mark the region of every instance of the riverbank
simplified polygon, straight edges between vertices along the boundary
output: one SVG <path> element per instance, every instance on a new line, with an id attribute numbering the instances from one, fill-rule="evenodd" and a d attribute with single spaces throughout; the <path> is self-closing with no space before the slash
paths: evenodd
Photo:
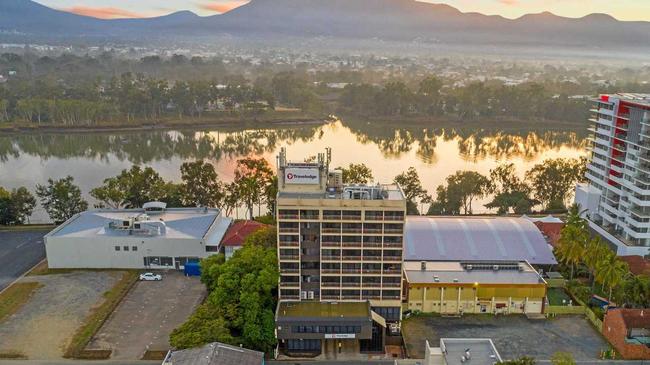
<path id="1" fill-rule="evenodd" d="M 231 116 L 209 115 L 198 118 L 188 118 L 182 119 L 166 118 L 158 120 L 134 120 L 127 122 L 104 122 L 97 124 L 84 126 L 76 125 L 60 125 L 25 123 L 12 123 L 0 124 L 0 135 L 5 135 L 31 133 L 81 133 L 146 131 L 159 130 L 171 130 L 194 129 L 221 127 L 261 128 L 285 126 L 320 125 L 333 120 L 327 116 L 320 116 L 299 112 L 276 111 L 260 116 Z"/>
<path id="2" fill-rule="evenodd" d="M 409 116 L 391 117 L 364 117 L 351 114 L 339 115 L 340 119 L 351 125 L 358 124 L 367 124 L 371 123 L 377 126 L 385 126 L 390 125 L 396 128 L 421 127 L 434 128 L 467 128 L 498 129 L 505 132 L 523 129 L 531 130 L 532 129 L 536 130 L 540 129 L 559 132 L 562 131 L 586 131 L 587 125 L 586 119 L 583 121 L 562 121 L 542 119 L 531 120 L 527 119 L 503 118 L 489 118 L 461 120 L 455 117 L 443 116 L 417 116 L 413 117 Z"/>

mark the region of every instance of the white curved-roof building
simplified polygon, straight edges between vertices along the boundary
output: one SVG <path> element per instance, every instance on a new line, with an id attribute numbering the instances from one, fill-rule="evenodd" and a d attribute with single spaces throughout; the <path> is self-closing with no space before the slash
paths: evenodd
<path id="1" fill-rule="evenodd" d="M 557 263 L 549 245 L 537 227 L 529 219 L 509 217 L 431 217 L 409 216 L 406 220 L 405 230 L 404 261 L 526 261 L 534 265 L 552 265 Z"/>

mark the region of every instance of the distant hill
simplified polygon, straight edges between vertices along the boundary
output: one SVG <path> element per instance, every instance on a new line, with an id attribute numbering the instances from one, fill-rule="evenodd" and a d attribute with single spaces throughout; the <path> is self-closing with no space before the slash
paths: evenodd
<path id="1" fill-rule="evenodd" d="M 0 0 L 0 40 L 8 34 L 18 34 L 31 39 L 119 39 L 123 40 L 152 39 L 179 39 L 192 37 L 229 35 L 234 37 L 277 40 L 283 37 L 302 38 L 327 37 L 351 40 L 375 39 L 391 41 L 422 42 L 465 45 L 491 45 L 566 46 L 596 49 L 605 47 L 650 49 L 650 22 L 633 22 L 619 21 L 605 14 L 592 14 L 579 19 L 560 17 L 549 13 L 531 14 L 512 20 L 497 16 L 489 16 L 477 13 L 463 13 L 448 5 L 425 3 L 412 0 L 254 0 L 225 14 L 203 17 L 187 11 L 154 18 L 106 20 L 77 15 L 49 8 L 29 0 Z"/>

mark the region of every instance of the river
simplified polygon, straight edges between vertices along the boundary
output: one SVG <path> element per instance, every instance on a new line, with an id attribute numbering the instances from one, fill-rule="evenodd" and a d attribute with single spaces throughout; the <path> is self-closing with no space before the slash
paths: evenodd
<path id="1" fill-rule="evenodd" d="M 102 183 L 103 179 L 113 176 L 135 164 L 154 167 L 166 180 L 180 181 L 179 167 L 185 161 L 204 159 L 213 163 L 222 180 L 231 182 L 236 159 L 247 155 L 262 156 L 275 166 L 275 157 L 281 147 L 286 147 L 289 159 L 300 160 L 324 151 L 327 146 L 332 148 L 332 167 L 362 162 L 371 168 L 377 181 L 390 182 L 394 176 L 412 166 L 417 169 L 425 187 L 431 193 L 451 174 L 458 170 L 473 170 L 485 174 L 500 163 L 514 161 L 522 177 L 526 170 L 547 158 L 566 157 L 571 158 L 585 155 L 586 130 L 550 130 L 540 126 L 473 128 L 460 124 L 436 128 L 420 125 L 399 125 L 380 123 L 339 121 L 327 124 L 312 126 L 278 127 L 270 129 L 218 128 L 207 130 L 112 132 L 73 134 L 35 133 L 0 136 L 0 186 L 7 188 L 26 186 L 33 191 L 36 184 L 43 184 L 50 178 L 60 178 L 70 174 L 92 204 L 88 191 Z M 46 213 L 38 206 L 30 221 L 35 224 L 48 221 Z M 475 205 L 475 212 L 486 212 L 479 200 Z"/>

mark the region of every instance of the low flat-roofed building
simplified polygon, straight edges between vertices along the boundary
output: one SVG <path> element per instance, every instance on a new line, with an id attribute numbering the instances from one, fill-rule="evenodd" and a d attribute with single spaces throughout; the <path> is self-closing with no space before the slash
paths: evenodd
<path id="1" fill-rule="evenodd" d="M 546 282 L 528 262 L 490 262 L 486 261 L 458 262 L 423 262 L 405 262 L 404 267 L 408 309 L 417 311 L 450 314 L 475 313 L 501 313 L 505 314 L 518 313 L 542 313 L 546 291 Z"/>
<path id="2" fill-rule="evenodd" d="M 280 344 L 280 351 L 291 356 L 315 356 L 327 351 L 336 352 L 340 346 L 342 352 L 348 353 L 371 352 L 383 352 L 385 341 L 383 334 L 386 324 L 383 318 L 372 311 L 369 302 L 351 302 L 281 301 L 278 306 L 276 313 L 276 334 Z"/>
<path id="3" fill-rule="evenodd" d="M 264 353 L 239 347 L 223 344 L 218 342 L 214 342 L 201 347 L 167 352 L 167 355 L 163 361 L 162 365 L 264 365 Z"/>
<path id="4" fill-rule="evenodd" d="M 223 217 L 221 210 L 204 208 L 166 208 L 163 203 L 148 204 L 140 209 L 101 209 L 84 211 L 74 216 L 46 235 L 44 239 L 49 268 L 171 268 L 182 269 L 185 263 L 199 260 L 217 252 L 223 236 L 231 222 L 230 218 Z"/>
<path id="5" fill-rule="evenodd" d="M 453 338 L 442 338 L 440 341 L 440 347 L 444 360 L 444 365 L 460 365 L 464 364 L 479 365 L 494 365 L 502 360 L 495 346 L 491 339 L 475 339 Z"/>
<path id="6" fill-rule="evenodd" d="M 410 216 L 406 219 L 404 243 L 404 261 L 413 261 L 526 261 L 535 266 L 546 266 L 558 264 L 548 243 L 538 228 L 529 220 L 525 218 L 503 217 L 428 217 Z"/>

